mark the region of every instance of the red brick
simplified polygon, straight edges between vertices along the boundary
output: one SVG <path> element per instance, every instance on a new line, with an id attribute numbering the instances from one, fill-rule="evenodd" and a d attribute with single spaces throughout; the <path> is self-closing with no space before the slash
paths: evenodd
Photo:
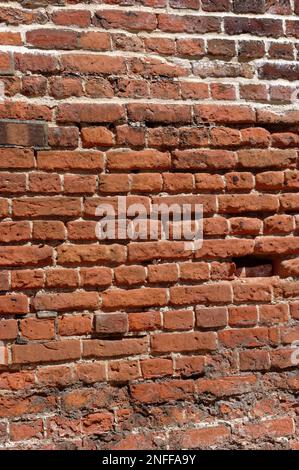
<path id="1" fill-rule="evenodd" d="M 34 154 L 32 150 L 28 149 L 23 149 L 15 148 L 17 149 L 7 148 L 8 149 L 0 148 L 0 155 L 1 159 L 0 167 L 4 169 L 14 168 L 15 169 L 22 169 L 26 168 L 30 169 L 34 167 L 35 163 L 34 162 Z"/>
<path id="2" fill-rule="evenodd" d="M 114 143 L 114 139 L 113 135 L 111 131 L 104 127 L 89 127 L 81 129 L 81 134 L 84 147 L 91 147 L 112 146 Z"/>
<path id="3" fill-rule="evenodd" d="M 167 304 L 166 293 L 164 289 L 154 288 L 145 288 L 143 289 L 133 289 L 128 291 L 120 289 L 115 289 L 109 290 L 104 292 L 102 296 L 103 302 L 103 308 L 111 310 L 121 308 L 136 308 L 156 306 L 163 306 Z"/>
<path id="4" fill-rule="evenodd" d="M 38 382 L 43 385 L 53 387 L 66 387 L 74 382 L 72 371 L 70 367 L 64 366 L 50 366 L 44 367 L 39 369 L 37 373 Z"/>
<path id="5" fill-rule="evenodd" d="M 213 285 L 205 284 L 207 285 L 180 287 L 172 287 L 170 290 L 170 300 L 173 305 L 180 305 L 202 303 L 214 303 L 219 304 L 231 301 L 231 290 L 229 284 L 224 282 Z"/>
<path id="6" fill-rule="evenodd" d="M 62 64 L 62 70 L 68 73 L 74 73 L 76 72 L 86 74 L 103 74 L 120 73 L 125 72 L 125 63 L 123 58 L 114 56 L 109 57 L 105 55 L 106 56 L 83 54 L 66 54 L 68 55 L 63 55 L 61 60 Z"/>
<path id="7" fill-rule="evenodd" d="M 255 253 L 262 255 L 269 255 L 288 254 L 297 254 L 299 249 L 297 237 L 282 237 L 269 236 L 265 237 L 260 237 L 256 239 L 255 246 Z"/>
<path id="8" fill-rule="evenodd" d="M 35 381 L 34 373 L 30 371 L 22 371 L 20 372 L 5 372 L 1 373 L 0 377 L 1 389 L 8 390 L 16 391 L 23 390 L 28 390 L 34 387 Z"/>
<path id="9" fill-rule="evenodd" d="M 233 152 L 228 151 L 210 150 L 185 150 L 183 151 L 175 151 L 173 158 L 173 164 L 175 169 L 186 170 L 211 170 L 234 169 L 236 162 L 236 158 Z"/>
<path id="10" fill-rule="evenodd" d="M 109 363 L 108 376 L 108 380 L 112 382 L 127 382 L 132 380 L 136 380 L 140 376 L 138 364 L 138 361 L 130 360 L 132 361 L 114 361 Z"/>
<path id="11" fill-rule="evenodd" d="M 35 73 L 52 73 L 57 72 L 59 68 L 57 58 L 51 55 L 41 54 L 25 53 L 23 54 L 19 53 L 15 53 L 14 57 L 15 61 L 15 68 L 21 72 L 25 72 L 29 71 Z"/>
<path id="12" fill-rule="evenodd" d="M 210 89 L 212 98 L 216 100 L 232 100 L 236 99 L 236 90 L 234 86 L 232 85 L 228 85 L 222 84 L 214 83 L 210 85 Z"/>
<path id="13" fill-rule="evenodd" d="M 48 143 L 50 147 L 57 147 L 73 149 L 78 147 L 79 133 L 78 128 L 69 126 L 71 127 L 50 127 L 48 130 Z"/>
<path id="14" fill-rule="evenodd" d="M 0 35 L 0 44 L 3 45 L 13 45 L 11 46 L 18 45 L 22 45 L 22 41 L 21 34 L 18 32 L 12 32 L 6 31 L 8 32 L 1 32 Z"/>
<path id="15" fill-rule="evenodd" d="M 230 435 L 230 429 L 224 426 L 210 426 L 205 428 L 197 429 L 191 429 L 182 431 L 179 436 L 174 432 L 170 433 L 170 438 L 172 445 L 177 446 L 182 446 L 182 448 L 195 449 L 207 449 L 218 444 L 223 446 L 225 442 L 229 439 Z"/>
<path id="16" fill-rule="evenodd" d="M 128 314 L 129 324 L 129 330 L 134 332 L 145 331 L 150 331 L 158 329 L 161 325 L 161 317 L 159 312 L 153 311 L 151 312 L 133 313 L 133 312 Z"/>
<path id="17" fill-rule="evenodd" d="M 37 165 L 39 169 L 48 170 L 58 170 L 67 171 L 74 170 L 101 171 L 103 168 L 103 156 L 101 152 L 84 152 L 66 151 L 62 152 L 52 151 L 46 152 L 38 152 L 37 159 Z"/>
<path id="18" fill-rule="evenodd" d="M 91 315 L 80 315 L 76 316 L 72 315 L 70 316 L 66 315 L 58 319 L 58 331 L 59 335 L 64 336 L 75 336 L 91 334 L 92 330 L 92 319 Z"/>
<path id="19" fill-rule="evenodd" d="M 228 322 L 228 316 L 226 307 L 203 308 L 198 306 L 196 309 L 196 325 L 201 328 L 211 329 L 212 328 L 221 328 L 227 326 Z"/>
<path id="20" fill-rule="evenodd" d="M 216 128 L 212 128 L 210 132 L 211 144 L 214 147 L 221 147 L 226 146 L 224 147 L 239 146 L 241 143 L 241 134 L 239 130 L 223 127 L 214 127 Z"/>
<path id="21" fill-rule="evenodd" d="M 266 437 L 280 437 L 289 436 L 294 433 L 294 423 L 292 418 L 285 417 L 287 418 L 280 418 L 271 420 L 267 420 L 256 424 L 249 424 L 245 425 L 243 429 L 246 436 L 252 439 L 260 439 Z"/>
<path id="22" fill-rule="evenodd" d="M 194 385 L 192 381 L 184 380 L 174 380 L 169 382 L 151 383 L 142 383 L 134 385 L 131 385 L 131 393 L 134 399 L 138 402 L 146 404 L 153 403 L 158 403 L 171 402 L 176 400 L 185 399 L 192 396 L 194 392 Z"/>
<path id="23" fill-rule="evenodd" d="M 22 93 L 27 96 L 34 97 L 43 96 L 46 94 L 47 88 L 47 80 L 45 77 L 36 75 L 38 76 L 27 76 L 23 77 L 22 84 Z"/>
<path id="24" fill-rule="evenodd" d="M 170 333 L 156 334 L 152 336 L 151 347 L 153 352 L 156 353 L 177 352 L 212 351 L 216 349 L 216 334 L 212 332 L 207 332 L 203 333 L 199 332 L 191 332 L 189 333 Z"/>
<path id="25" fill-rule="evenodd" d="M 12 288 L 17 290 L 28 289 L 40 288 L 44 287 L 45 281 L 45 276 L 44 272 L 40 269 L 31 269 L 29 270 L 15 270 L 11 272 L 11 284 Z"/>
<path id="26" fill-rule="evenodd" d="M 130 146 L 139 146 L 144 144 L 145 142 L 145 130 L 142 128 L 137 128 L 124 124 L 123 125 L 117 126 L 116 127 L 116 140 L 119 145 Z"/>
<path id="27" fill-rule="evenodd" d="M 80 349 L 80 342 L 77 340 L 67 340 L 63 341 L 52 341 L 49 343 L 35 343 L 23 345 L 12 345 L 12 362 L 15 364 L 31 364 L 45 362 L 53 362 L 79 359 L 81 354 Z"/>
<path id="28" fill-rule="evenodd" d="M 100 10 L 95 13 L 94 24 L 103 28 L 108 29 L 125 29 L 131 31 L 137 31 L 141 30 L 148 31 L 152 31 L 156 29 L 157 23 L 156 16 L 153 14 L 141 11 L 130 11 L 130 12 L 119 10 Z"/>
<path id="29" fill-rule="evenodd" d="M 257 384 L 257 380 L 256 376 L 252 375 L 244 375 L 240 377 L 236 376 L 227 376 L 223 378 L 209 379 L 203 379 L 201 378 L 197 380 L 196 384 L 198 392 L 202 394 L 205 393 L 210 394 L 217 397 L 225 397 L 242 395 L 251 391 L 255 388 Z"/>
<path id="30" fill-rule="evenodd" d="M 52 396 L 42 396 L 34 394 L 28 397 L 20 397 L 18 401 L 16 401 L 15 397 L 11 395 L 2 396 L 0 400 L 1 406 L 1 411 L 0 413 L 1 417 L 17 417 L 21 414 L 34 414 L 53 411 L 56 406 L 56 399 Z"/>
<path id="31" fill-rule="evenodd" d="M 239 355 L 240 365 L 240 370 L 245 371 L 251 371 L 266 370 L 270 368 L 270 361 L 269 352 L 261 350 L 254 351 L 241 351 Z"/>
<path id="32" fill-rule="evenodd" d="M 198 105 L 194 106 L 195 110 L 195 116 L 198 123 L 200 123 L 202 119 L 207 122 L 226 123 L 237 123 L 242 124 L 255 122 L 255 114 L 252 109 L 246 106 L 228 105 L 210 105 Z"/>
<path id="33" fill-rule="evenodd" d="M 249 255 L 253 253 L 254 249 L 254 241 L 247 239 L 241 239 L 236 238 L 232 239 L 223 239 L 204 240 L 203 246 L 195 254 L 195 258 L 219 258 L 240 257 Z"/>
<path id="34" fill-rule="evenodd" d="M 43 423 L 42 419 L 38 419 L 38 420 L 26 422 L 19 422 L 11 423 L 10 428 L 10 436 L 12 441 L 24 441 L 29 440 L 33 438 L 41 439 L 43 436 Z"/>
<path id="35" fill-rule="evenodd" d="M 41 294 L 37 295 L 34 300 L 34 306 L 36 310 L 56 310 L 60 311 L 73 310 L 90 309 L 94 309 L 98 307 L 99 303 L 99 295 L 95 292 L 90 292 L 76 291 L 78 292 L 67 293 Z"/>
<path id="36" fill-rule="evenodd" d="M 275 305 L 263 305 L 259 306 L 259 322 L 260 324 L 264 324 L 270 326 L 274 324 L 287 322 L 289 317 L 288 310 L 288 305 L 286 304 L 277 304 Z"/>
<path id="37" fill-rule="evenodd" d="M 81 213 L 81 209 L 80 200 L 76 198 L 64 197 L 59 196 L 50 198 L 46 197 L 31 197 L 14 199 L 13 204 L 13 214 L 17 217 L 31 217 L 36 218 L 44 216 L 70 216 L 68 217 L 79 216 Z"/>
<path id="38" fill-rule="evenodd" d="M 125 253 L 123 247 L 119 245 L 72 245 L 66 244 L 58 247 L 57 251 L 59 264 L 66 265 L 77 265 L 83 262 L 85 264 L 93 264 L 106 262 L 121 263 L 125 261 Z"/>
<path id="39" fill-rule="evenodd" d="M 275 212 L 278 208 L 279 203 L 278 198 L 274 195 L 261 195 L 250 194 L 246 195 L 219 195 L 219 213 L 231 213 L 256 212 L 260 211 L 263 212 Z"/>
<path id="40" fill-rule="evenodd" d="M 106 334 L 123 334 L 127 332 L 128 328 L 128 323 L 127 314 L 123 313 L 116 313 L 106 314 L 102 313 L 96 316 L 95 323 L 95 332 L 105 335 Z"/>
<path id="41" fill-rule="evenodd" d="M 163 319 L 163 326 L 165 330 L 172 331 L 189 330 L 193 328 L 194 321 L 193 318 L 193 310 L 175 310 L 173 311 L 168 311 L 164 312 Z"/>
<path id="42" fill-rule="evenodd" d="M 86 384 L 90 384 L 100 382 L 105 380 L 106 376 L 105 367 L 104 363 L 96 362 L 92 362 L 94 363 L 81 363 L 77 364 L 76 369 L 76 373 L 80 381 L 81 381 Z"/>
<path id="43" fill-rule="evenodd" d="M 34 172 L 29 175 L 29 187 L 30 191 L 36 193 L 40 193 L 44 192 L 56 194 L 62 191 L 62 187 L 61 182 L 59 175 L 55 173 L 51 174 L 40 172 Z"/>
<path id="44" fill-rule="evenodd" d="M 81 10 L 69 10 L 65 11 L 61 10 L 56 10 L 52 15 L 52 21 L 58 25 L 69 26 L 73 25 L 81 27 L 89 27 L 91 20 L 91 16 L 89 11 Z"/>
<path id="45" fill-rule="evenodd" d="M 234 307 L 229 307 L 229 326 L 234 327 L 253 326 L 257 324 L 258 318 L 258 314 L 256 306 L 236 306 Z"/>
<path id="46" fill-rule="evenodd" d="M 284 184 L 284 176 L 283 172 L 279 172 L 269 171 L 268 172 L 258 173 L 256 176 L 256 187 L 258 190 L 269 191 L 273 190 L 273 191 L 282 189 Z"/>
<path id="47" fill-rule="evenodd" d="M 262 221 L 258 219 L 251 217 L 253 218 L 245 217 L 233 217 L 229 219 L 230 225 L 230 230 L 231 234 L 236 235 L 257 235 L 260 233 L 262 226 Z"/>
<path id="48" fill-rule="evenodd" d="M 150 123 L 191 123 L 191 110 L 190 106 L 184 105 L 169 105 L 151 104 L 147 105 L 135 103 L 127 105 L 128 110 L 128 114 L 129 118 L 133 121 L 144 121 Z"/>
<path id="49" fill-rule="evenodd" d="M 205 365 L 205 356 L 182 356 L 175 359 L 175 372 L 183 377 L 197 376 L 204 373 Z"/>
<path id="50" fill-rule="evenodd" d="M 39 319 L 32 318 L 29 318 L 21 320 L 20 325 L 20 330 L 23 337 L 30 340 L 54 339 L 55 335 L 54 323 L 53 320 Z"/>
<path id="51" fill-rule="evenodd" d="M 225 346 L 229 348 L 244 347 L 256 347 L 265 346 L 271 343 L 268 332 L 267 328 L 262 327 L 259 328 L 233 329 L 219 332 L 218 336 L 221 343 Z"/>
<path id="52" fill-rule="evenodd" d="M 264 279 L 259 281 L 253 278 L 252 280 L 250 279 L 238 282 L 239 281 L 233 282 L 234 301 L 238 302 L 257 301 L 255 302 L 264 301 L 270 301 L 272 296 L 272 285 L 271 280 Z"/>
<path id="53" fill-rule="evenodd" d="M 31 237 L 31 231 L 30 226 L 28 222 L 0 222 L 0 238 L 1 242 L 7 243 L 12 242 L 17 242 L 29 240 Z"/>
<path id="54" fill-rule="evenodd" d="M 110 285 L 112 282 L 112 269 L 104 267 L 100 267 L 98 268 L 81 268 L 80 273 L 81 285 L 85 287 L 98 287 Z"/>
<path id="55" fill-rule="evenodd" d="M 146 174 L 148 173 L 140 173 L 138 174 L 134 174 L 131 176 L 132 180 L 131 185 L 131 191 L 139 193 L 159 193 L 162 189 L 162 176 L 157 173 Z"/>
<path id="56" fill-rule="evenodd" d="M 100 435 L 107 432 L 112 430 L 113 424 L 113 413 L 102 412 L 104 413 L 94 413 L 84 417 L 83 422 L 83 432 L 87 435 Z"/>
<path id="57" fill-rule="evenodd" d="M 64 192 L 67 194 L 75 193 L 84 194 L 93 194 L 96 190 L 97 183 L 96 176 L 92 175 L 74 175 L 68 174 L 64 176 Z"/>
<path id="58" fill-rule="evenodd" d="M 160 38 L 150 37 L 148 38 L 144 38 L 144 43 L 146 51 L 164 55 L 171 55 L 175 53 L 175 41 L 171 39 L 165 38 Z"/>
<path id="59" fill-rule="evenodd" d="M 22 294 L 9 294 L 5 295 L 1 295 L 0 298 L 0 313 L 5 315 L 10 314 L 24 314 L 29 313 L 29 309 L 28 300 L 27 296 Z"/>
<path id="60" fill-rule="evenodd" d="M 127 356 L 141 354 L 146 353 L 148 346 L 146 338 L 125 338 L 118 340 L 85 340 L 83 343 L 83 357 L 97 357 L 102 358 Z"/>
<path id="61" fill-rule="evenodd" d="M 122 106 L 118 104 L 103 104 L 81 103 L 65 103 L 58 106 L 57 122 L 64 122 L 81 123 L 79 122 L 94 123 L 100 122 L 106 123 L 113 122 L 121 120 L 124 116 L 124 111 Z"/>
<path id="62" fill-rule="evenodd" d="M 16 320 L 10 319 L 1 319 L 0 324 L 0 340 L 13 340 L 17 337 L 18 333 L 18 325 Z"/>
<path id="63" fill-rule="evenodd" d="M 154 168 L 164 170 L 170 167 L 170 156 L 166 153 L 159 152 L 154 150 L 134 151 L 121 150 L 121 151 L 116 150 L 108 151 L 107 158 L 107 165 L 109 170 L 150 170 Z"/>
<path id="64" fill-rule="evenodd" d="M 144 284 L 146 277 L 146 272 L 144 267 L 140 266 L 135 266 L 120 266 L 115 268 L 114 272 L 115 280 L 118 285 L 131 286 L 140 284 Z"/>
<path id="65" fill-rule="evenodd" d="M 110 43 L 109 36 L 107 33 L 99 32 L 87 31 L 89 32 L 84 32 L 80 34 L 79 39 L 79 47 L 83 49 L 91 50 L 104 51 L 110 50 Z"/>
<path id="66" fill-rule="evenodd" d="M 66 235 L 66 230 L 64 225 L 62 221 L 47 221 L 42 220 L 38 221 L 33 221 L 33 238 L 37 240 L 64 240 Z"/>
<path id="67" fill-rule="evenodd" d="M 76 48 L 77 42 L 77 36 L 76 32 L 70 30 L 52 29 L 46 28 L 48 29 L 37 29 L 30 31 L 26 33 L 26 42 L 38 48 L 53 49 L 72 49 Z"/>
<path id="68" fill-rule="evenodd" d="M 83 91 L 81 82 L 79 78 L 69 76 L 63 77 L 59 77 L 57 76 L 49 79 L 49 94 L 55 98 L 58 99 L 68 98 L 74 96 L 78 96 L 78 97 L 83 95 Z"/>

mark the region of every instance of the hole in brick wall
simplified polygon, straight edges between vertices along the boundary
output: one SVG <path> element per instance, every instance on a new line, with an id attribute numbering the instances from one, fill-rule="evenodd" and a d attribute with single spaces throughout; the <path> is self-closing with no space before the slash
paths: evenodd
<path id="1" fill-rule="evenodd" d="M 268 277 L 274 275 L 274 271 L 273 260 L 269 258 L 260 258 L 252 256 L 245 256 L 247 257 L 233 258 L 232 260 L 236 266 L 236 276 L 245 278 L 252 277 Z"/>

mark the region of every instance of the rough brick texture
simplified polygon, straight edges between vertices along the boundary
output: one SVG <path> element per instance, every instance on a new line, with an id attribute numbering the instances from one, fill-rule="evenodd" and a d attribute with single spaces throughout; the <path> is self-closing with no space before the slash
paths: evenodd
<path id="1" fill-rule="evenodd" d="M 0 339 L 2 343 L 0 374 L 0 449 L 294 449 L 299 448 L 297 367 L 292 359 L 292 343 L 299 339 L 299 174 L 298 163 L 299 135 L 298 79 L 299 2 L 291 0 L 10 0 L 0 2 L 0 78 L 5 90 L 0 103 Z M 161 240 L 97 242 L 95 207 L 106 201 L 115 205 L 117 195 L 127 196 L 128 202 L 142 202 L 149 210 L 153 202 L 204 204 L 204 244 L 199 250 L 185 250 L 181 241 Z"/>

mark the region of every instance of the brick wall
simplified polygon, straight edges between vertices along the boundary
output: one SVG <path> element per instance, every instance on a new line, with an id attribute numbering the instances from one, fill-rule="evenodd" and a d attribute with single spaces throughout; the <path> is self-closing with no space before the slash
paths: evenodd
<path id="1" fill-rule="evenodd" d="M 80 0 L 24 0 L 0 2 L 0 73 L 6 96 L 0 103 L 0 286 L 0 337 L 3 357 L 0 375 L 0 448 L 51 449 L 100 449 L 299 448 L 298 403 L 299 380 L 292 343 L 299 339 L 299 216 L 298 172 L 299 112 L 296 90 L 299 82 L 299 0 Z M 118 195 L 128 196 L 128 201 L 144 203 L 148 208 L 154 202 L 204 204 L 204 242 L 201 249 L 187 251 L 181 241 L 140 241 L 120 240 L 101 242 L 97 239 L 95 209 L 100 202 L 115 202 Z"/>

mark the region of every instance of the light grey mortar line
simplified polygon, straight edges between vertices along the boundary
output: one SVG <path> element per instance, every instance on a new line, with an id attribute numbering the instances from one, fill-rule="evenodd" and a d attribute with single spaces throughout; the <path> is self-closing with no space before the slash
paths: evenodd
<path id="1" fill-rule="evenodd" d="M 7 199 L 8 207 L 8 216 L 4 219 L 5 221 L 8 217 L 11 221 L 13 219 L 11 219 L 13 215 L 12 204 L 12 198 L 5 198 Z"/>
<path id="2" fill-rule="evenodd" d="M 7 361 L 8 365 L 12 365 L 13 364 L 12 349 L 12 344 L 8 344 L 6 345 L 7 355 Z M 29 300 L 28 301 L 29 303 Z"/>
<path id="3" fill-rule="evenodd" d="M 256 312 L 257 310 L 257 325 L 260 325 L 260 305 L 258 304 L 257 304 L 256 308 L 257 306 Z"/>
<path id="4" fill-rule="evenodd" d="M 92 13 L 108 10 L 109 11 L 119 11 L 131 13 L 138 12 L 136 13 L 144 12 L 151 13 L 155 15 L 166 13 L 176 16 L 213 17 L 217 17 L 221 19 L 223 17 L 245 18 L 258 19 L 280 19 L 293 20 L 297 18 L 295 14 L 286 15 L 272 14 L 268 13 L 260 14 L 249 13 L 239 14 L 232 12 L 208 12 L 198 9 L 199 10 L 189 9 L 175 9 L 170 6 L 161 8 L 155 7 L 148 7 L 139 5 L 137 6 L 125 6 L 105 4 L 89 4 L 81 3 L 74 5 L 58 6 L 50 5 L 46 7 L 45 11 L 50 14 L 58 11 L 63 12 L 69 10 L 81 10 L 88 11 Z M 3 2 L 0 2 L 0 6 L 7 7 L 7 3 Z M 19 9 L 20 8 L 19 4 L 17 4 Z"/>
<path id="5" fill-rule="evenodd" d="M 282 26 L 283 34 L 286 34 L 287 27 L 286 24 L 286 20 L 284 17 L 282 20 Z"/>
<path id="6" fill-rule="evenodd" d="M 220 24 L 220 32 L 223 34 L 225 34 L 225 25 L 224 21 L 222 17 L 222 16 L 221 14 L 220 21 L 221 19 Z"/>
<path id="7" fill-rule="evenodd" d="M 291 314 L 290 303 L 287 301 L 286 301 L 282 304 L 286 305 L 287 309 L 287 322 L 291 322 L 289 321 L 293 320 L 291 316 Z M 285 322 L 279 322 L 279 324 L 280 324 Z"/>
<path id="8" fill-rule="evenodd" d="M 9 99 L 10 102 L 15 102 L 33 105 L 33 104 L 42 105 L 53 107 L 64 104 L 87 104 L 91 105 L 100 104 L 120 104 L 127 105 L 132 104 L 155 105 L 159 104 L 164 105 L 194 105 L 235 106 L 247 106 L 253 109 L 264 109 L 273 110 L 273 112 L 295 111 L 299 111 L 299 103 L 297 110 L 293 103 L 276 105 L 270 103 L 264 103 L 252 101 L 232 101 L 218 100 L 216 101 L 211 99 L 194 101 L 195 100 L 157 100 L 159 99 L 152 100 L 136 99 L 128 101 L 127 99 L 117 98 L 109 100 L 98 98 L 90 98 L 82 97 L 79 99 L 75 97 L 64 100 L 63 103 L 55 100 L 43 100 L 38 98 L 27 100 L 14 97 L 13 99 Z M 58 124 L 64 124 L 68 121 L 63 122 L 58 122 Z M 288 81 L 287 85 L 291 85 Z"/>
<path id="9" fill-rule="evenodd" d="M 25 191 L 28 192 L 29 190 L 29 175 L 27 171 L 25 174 Z"/>
<path id="10" fill-rule="evenodd" d="M 65 193 L 64 192 L 65 190 L 64 183 L 64 179 L 65 175 L 63 174 L 59 174 L 59 177 L 61 185 L 61 192 Z"/>
<path id="11" fill-rule="evenodd" d="M 244 99 L 240 97 L 240 85 L 243 84 L 238 81 L 236 81 L 236 84 L 234 81 L 230 81 L 229 85 L 233 85 L 235 90 L 236 98 L 237 101 L 240 101 Z M 224 82 L 223 83 L 224 85 L 228 85 Z M 253 82 L 249 83 L 252 84 L 252 83 Z"/>
<path id="12" fill-rule="evenodd" d="M 259 66 L 259 65 L 270 64 L 289 65 L 293 65 L 295 64 L 295 60 L 284 60 L 265 58 L 255 59 L 254 63 Z"/>
<path id="13" fill-rule="evenodd" d="M 77 148 L 80 150 L 84 150 L 85 148 L 83 147 L 82 138 L 81 132 L 81 128 L 77 130 L 79 131 L 78 134 L 79 132 L 78 143 Z M 62 101 L 64 101 L 63 99 Z M 80 124 L 79 122 L 78 124 Z M 105 160 L 104 161 L 105 163 Z"/>
<path id="14" fill-rule="evenodd" d="M 267 41 L 264 42 L 265 48 L 265 59 L 267 62 L 272 60 L 270 58 L 269 60 L 268 53 L 269 55 L 269 50 L 271 41 L 269 41 L 265 42 Z M 257 61 L 261 59 L 256 59 Z"/>

